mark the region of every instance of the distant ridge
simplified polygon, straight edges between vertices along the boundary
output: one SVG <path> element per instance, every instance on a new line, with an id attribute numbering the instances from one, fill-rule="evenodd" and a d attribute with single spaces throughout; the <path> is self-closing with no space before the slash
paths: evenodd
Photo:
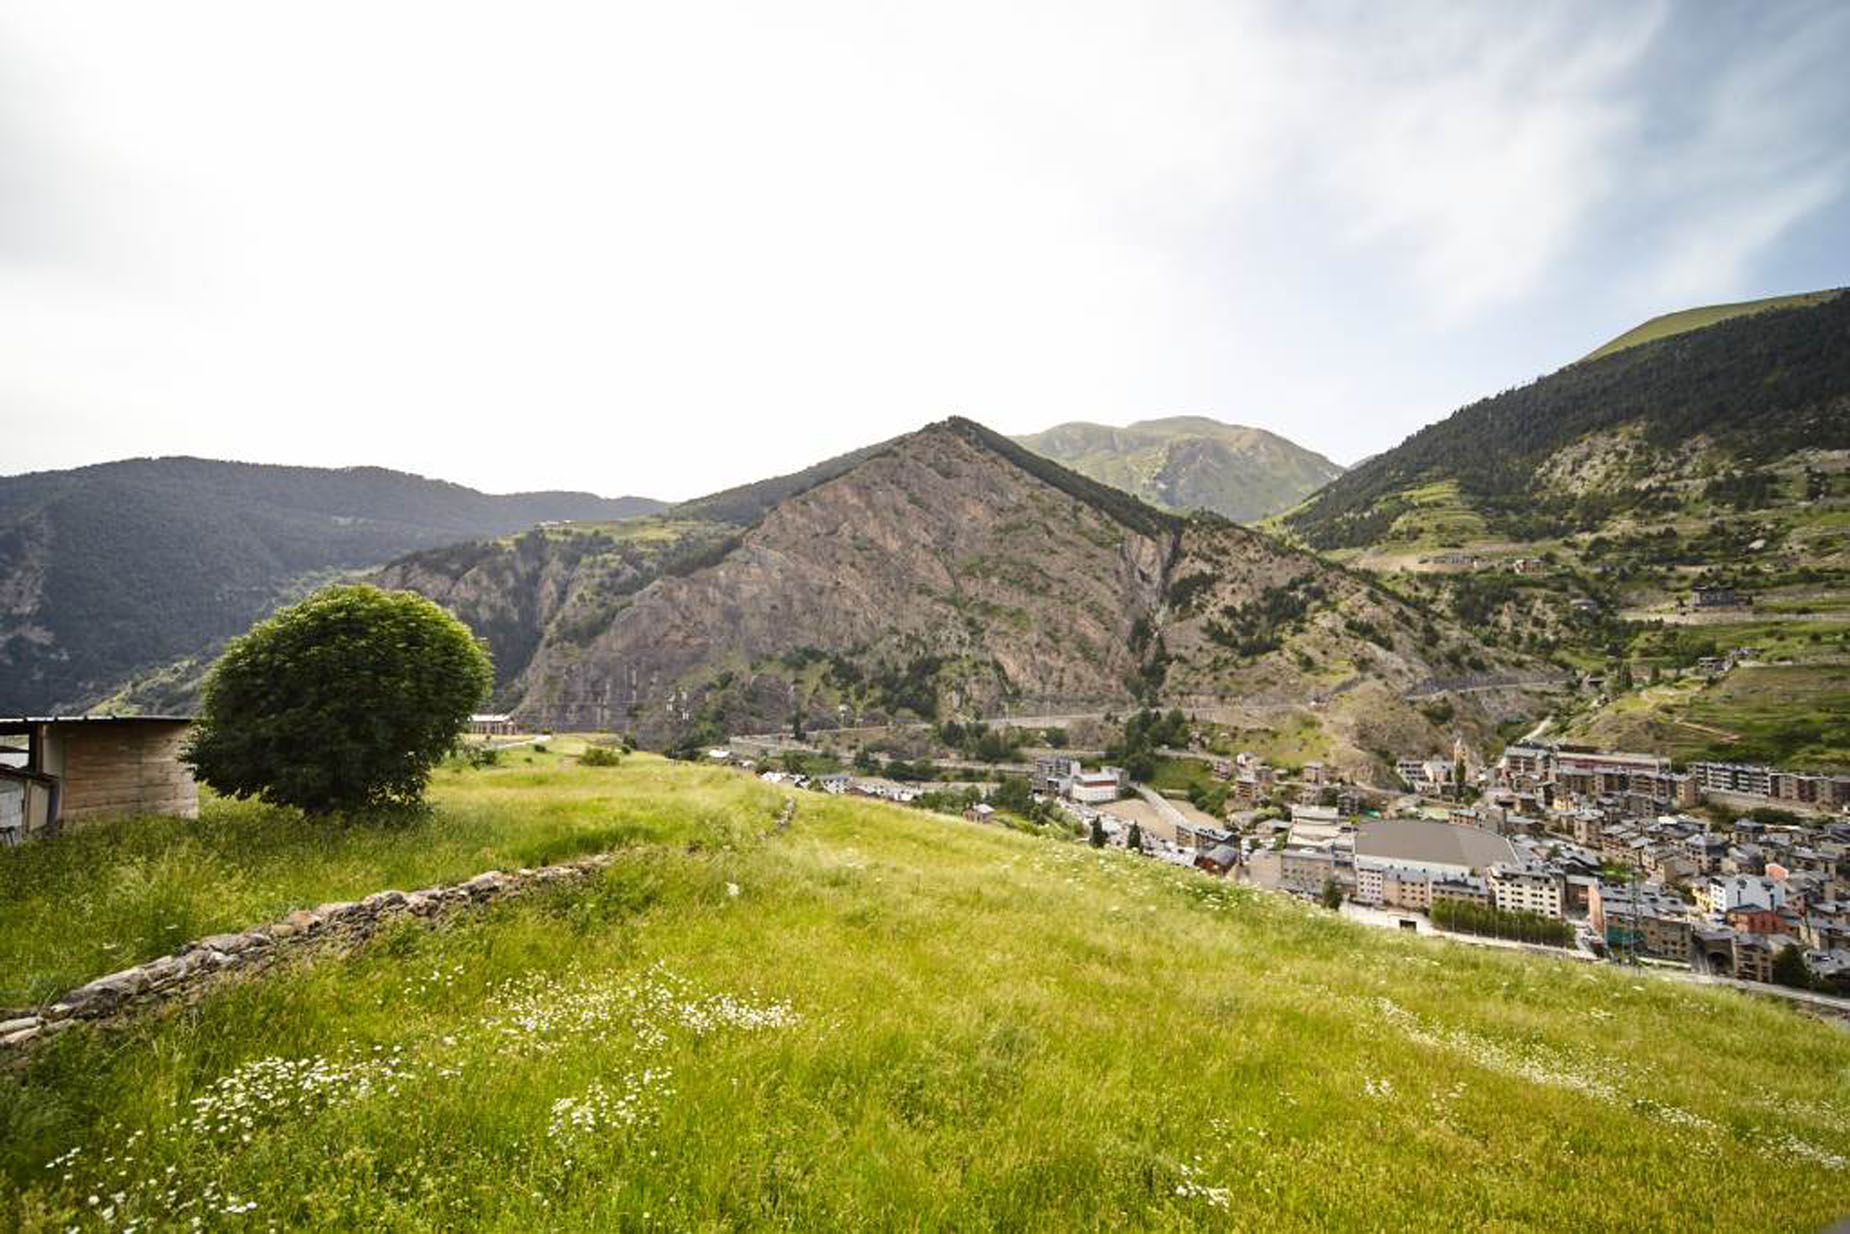
<path id="1" fill-rule="evenodd" d="M 1074 421 L 1013 439 L 1036 453 L 1163 508 L 1180 511 L 1204 510 L 1242 522 L 1253 522 L 1290 508 L 1345 471 L 1327 458 L 1266 430 L 1221 422 L 1205 416 L 1177 416 L 1141 421 L 1122 427 Z"/>
<path id="2" fill-rule="evenodd" d="M 133 673 L 198 653 L 243 629 L 286 597 L 317 580 L 374 567 L 414 549 L 509 533 L 548 520 L 617 520 L 663 508 L 653 499 L 560 492 L 490 495 L 459 485 L 375 467 L 327 469 L 171 457 L 138 459 L 0 478 L 0 714 L 78 708 L 112 690 Z"/>
<path id="3" fill-rule="evenodd" d="M 1764 298 L 1755 300 L 1691 308 L 1654 317 L 1616 337 L 1583 358 L 1583 362 L 1598 359 L 1636 345 L 1710 326 L 1729 319 L 1778 309 L 1816 306 L 1842 293 L 1837 289 Z"/>
<path id="4" fill-rule="evenodd" d="M 1184 516 L 1058 464 L 979 424 L 956 417 L 790 476 L 618 525 L 549 527 L 491 544 L 415 552 L 376 575 L 383 584 L 417 590 L 448 606 L 497 649 L 497 706 L 546 727 L 630 730 L 646 743 L 694 748 L 734 733 L 988 715 L 1023 704 L 1119 713 L 1166 697 L 1286 710 L 1314 756 L 1369 774 L 1386 774 L 1373 751 L 1409 740 L 1434 749 L 1449 741 L 1407 696 L 1437 679 L 1535 680 L 1538 666 L 1484 647 L 1466 630 L 1433 620 L 1365 580 L 1208 512 Z M 1506 718 L 1510 699 L 1485 697 L 1461 705 L 1449 723 L 1481 738 Z"/>
<path id="5" fill-rule="evenodd" d="M 1468 405 L 1346 473 L 1281 520 L 1302 541 L 1321 550 L 1368 549 L 1432 539 L 1429 512 L 1437 501 L 1452 506 L 1453 524 L 1438 540 L 1481 535 L 1512 543 L 1597 532 L 1617 518 L 1656 519 L 1685 509 L 1713 476 L 1765 472 L 1770 506 L 1798 498 L 1791 476 L 1774 483 L 1773 474 L 1798 453 L 1850 449 L 1850 299 L 1833 290 L 1738 306 L 1699 308 L 1646 323 L 1589 358 L 1522 386 Z"/>

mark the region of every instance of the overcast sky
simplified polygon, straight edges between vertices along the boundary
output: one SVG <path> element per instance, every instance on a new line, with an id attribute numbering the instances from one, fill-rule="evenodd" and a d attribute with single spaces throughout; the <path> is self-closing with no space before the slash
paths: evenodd
<path id="1" fill-rule="evenodd" d="M 0 14 L 0 474 L 164 453 L 323 465 L 380 464 L 496 490 L 567 488 L 679 498 L 797 467 L 957 412 L 1010 432 L 1192 412 L 1265 427 L 1348 463 L 1479 397 L 1557 367 L 1645 317 L 1682 306 L 1850 284 L 1850 3 L 1335 4 L 683 1 L 633 4 L 13 0 Z"/>

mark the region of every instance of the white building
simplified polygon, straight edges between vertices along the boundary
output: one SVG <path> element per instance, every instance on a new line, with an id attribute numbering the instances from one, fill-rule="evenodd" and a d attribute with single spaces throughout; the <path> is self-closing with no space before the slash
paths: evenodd
<path id="1" fill-rule="evenodd" d="M 1055 756 L 1037 759 L 1033 786 L 1039 790 L 1083 804 L 1095 805 L 1115 801 L 1122 795 L 1124 780 L 1123 769 L 1108 766 L 1088 772 L 1078 759 Z"/>
<path id="2" fill-rule="evenodd" d="M 1735 909 L 1760 909 L 1776 911 L 1785 906 L 1788 898 L 1788 888 L 1783 881 L 1761 875 L 1737 875 L 1711 879 L 1695 888 L 1694 893 L 1698 906 L 1703 912 L 1719 916 Z"/>
<path id="3" fill-rule="evenodd" d="M 1499 862 L 1488 869 L 1487 878 L 1493 905 L 1498 910 L 1508 912 L 1525 912 L 1556 919 L 1563 917 L 1564 884 L 1562 876 L 1539 866 Z"/>
<path id="4" fill-rule="evenodd" d="M 1123 793 L 1123 771 L 1114 767 L 1104 767 L 1094 771 L 1081 771 L 1072 778 L 1067 794 L 1071 800 L 1084 804 L 1101 804 L 1117 800 Z"/>

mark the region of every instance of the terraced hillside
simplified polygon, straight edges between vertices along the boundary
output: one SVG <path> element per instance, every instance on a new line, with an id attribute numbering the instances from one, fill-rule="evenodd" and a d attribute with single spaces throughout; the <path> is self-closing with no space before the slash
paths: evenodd
<path id="1" fill-rule="evenodd" d="M 806 793 L 788 831 L 772 826 L 782 794 L 736 774 L 635 757 L 617 768 L 568 767 L 554 752 L 496 769 L 443 773 L 426 832 L 498 845 L 492 856 L 542 860 L 616 841 L 621 856 L 597 883 L 507 902 L 435 929 L 410 922 L 354 952 L 298 961 L 169 1016 L 64 1033 L 0 1079 L 0 1224 L 13 1229 L 185 1227 L 591 1229 L 909 1228 L 1819 1230 L 1844 1211 L 1850 1118 L 1842 1093 L 1850 1035 L 1767 1001 L 1617 969 L 1401 936 L 1203 875 L 1064 840 Z M 101 901 L 140 893 L 149 906 L 263 891 L 261 880 L 317 880 L 305 893 L 353 898 L 380 885 L 351 854 L 418 847 L 348 827 L 246 877 L 202 860 L 252 828 L 266 857 L 289 835 L 288 819 L 217 818 L 209 805 L 205 831 L 140 820 L 132 858 L 61 862 L 55 846 L 0 852 L 6 876 Z M 12 970 L 18 930 L 0 934 L 0 971 Z"/>
<path id="2" fill-rule="evenodd" d="M 1393 588 L 1505 647 L 1545 656 L 1593 676 L 1576 709 L 1574 735 L 1682 757 L 1800 758 L 1811 766 L 1850 767 L 1850 744 L 1816 721 L 1830 709 L 1817 684 L 1835 673 L 1850 645 L 1850 295 L 1823 293 L 1700 310 L 1643 326 L 1598 356 L 1460 411 L 1352 471 L 1278 522 L 1290 533 L 1344 561 L 1387 573 Z M 1680 677 L 1731 655 L 1741 663 L 1790 668 L 1791 689 L 1776 693 Z M 1685 701 L 1709 718 L 1692 729 L 1678 720 Z"/>

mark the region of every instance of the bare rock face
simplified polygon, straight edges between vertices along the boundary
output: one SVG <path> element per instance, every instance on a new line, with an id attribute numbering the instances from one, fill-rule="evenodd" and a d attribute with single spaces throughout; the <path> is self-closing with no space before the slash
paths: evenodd
<path id="1" fill-rule="evenodd" d="M 729 691 L 738 718 L 776 726 L 807 707 L 809 693 L 851 694 L 854 675 L 924 682 L 909 693 L 969 706 L 1017 694 L 1125 698 L 1141 657 L 1131 646 L 1133 625 L 1161 607 L 1172 537 L 1124 526 L 1110 514 L 1041 480 L 952 427 L 936 426 L 901 440 L 842 476 L 778 504 L 724 559 L 707 569 L 654 582 L 584 649 L 543 643 L 523 680 L 523 708 L 563 724 L 583 723 L 597 707 L 637 716 L 645 733 L 691 714 L 714 689 Z M 808 664 L 827 662 L 836 680 L 826 691 L 800 680 Z"/>
<path id="2" fill-rule="evenodd" d="M 804 726 L 993 714 L 1004 707 L 1063 712 L 1123 711 L 1145 701 L 1258 723 L 1296 707 L 1336 734 L 1331 757 L 1373 763 L 1369 735 L 1386 721 L 1413 747 L 1450 748 L 1408 699 L 1440 679 L 1531 672 L 1356 575 L 1212 515 L 1177 517 L 1073 472 L 967 421 L 950 420 L 861 453 L 805 490 L 779 493 L 750 528 L 676 513 L 586 528 L 541 528 L 511 540 L 419 554 L 392 566 L 379 581 L 414 588 L 447 605 L 492 643 L 498 662 L 498 702 L 536 724 L 569 729 L 623 729 L 657 745 Z"/>
<path id="3" fill-rule="evenodd" d="M 667 518 L 643 517 L 610 524 L 596 523 L 537 528 L 505 540 L 462 544 L 411 554 L 380 569 L 370 580 L 385 588 L 415 590 L 452 610 L 487 642 L 495 663 L 497 700 L 509 704 L 518 696 L 513 687 L 546 636 L 573 647 L 603 628 L 652 578 L 728 543 L 737 530 L 721 524 Z"/>

